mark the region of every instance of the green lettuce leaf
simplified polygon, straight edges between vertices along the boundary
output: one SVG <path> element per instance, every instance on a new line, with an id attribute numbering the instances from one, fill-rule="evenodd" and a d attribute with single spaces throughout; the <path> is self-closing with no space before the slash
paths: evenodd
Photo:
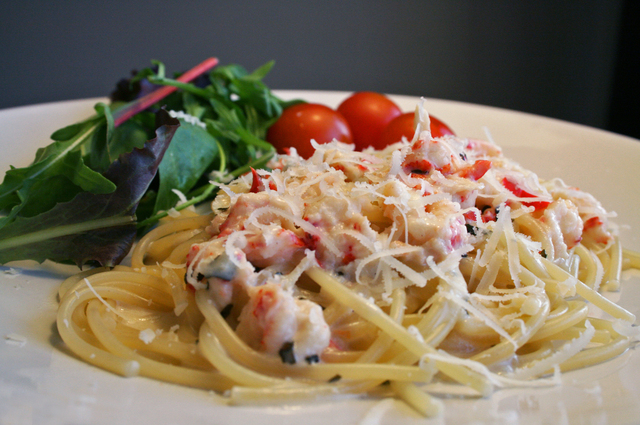
<path id="1" fill-rule="evenodd" d="M 104 117 L 108 107 L 99 104 L 95 107 L 100 115 L 75 125 L 69 126 L 55 132 L 52 136 L 54 142 L 43 148 L 37 150 L 34 161 L 30 166 L 21 168 L 13 168 L 8 171 L 0 187 L 0 210 L 8 210 L 20 205 L 24 197 L 25 189 L 35 185 L 38 181 L 51 179 L 55 176 L 64 176 L 81 190 L 96 193 L 109 193 L 115 191 L 115 185 L 98 172 L 88 167 L 82 155 L 83 146 L 92 135 L 101 122 L 100 116 Z M 10 216 L 17 216 L 19 211 L 11 211 Z M 55 191 L 55 187 L 50 188 Z"/>
<path id="2" fill-rule="evenodd" d="M 207 170 L 218 155 L 218 146 L 215 138 L 205 130 L 195 125 L 181 121 L 181 125 L 174 135 L 172 143 L 167 150 L 159 168 L 159 187 L 157 193 L 154 213 L 163 210 L 167 210 L 176 205 L 179 199 L 173 190 L 177 190 L 185 194 L 189 192 Z"/>
<path id="3" fill-rule="evenodd" d="M 97 194 L 84 191 L 79 193 L 68 202 L 59 203 L 44 213 L 30 217 L 20 216 L 0 229 L 0 264 L 16 260 L 31 259 L 41 262 L 47 259 L 60 262 L 74 262 L 80 267 L 86 263 L 95 263 L 105 266 L 112 266 L 119 263 L 129 251 L 136 235 L 135 211 L 139 202 L 155 175 L 166 150 L 179 125 L 179 121 L 170 117 L 165 111 L 160 111 L 156 137 L 146 143 L 142 149 L 137 149 L 122 155 L 110 165 L 103 177 L 116 186 L 115 190 L 110 193 Z"/>

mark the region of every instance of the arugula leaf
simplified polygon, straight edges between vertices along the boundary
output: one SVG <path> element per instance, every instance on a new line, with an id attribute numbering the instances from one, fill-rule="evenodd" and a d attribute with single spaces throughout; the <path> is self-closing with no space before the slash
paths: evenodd
<path id="1" fill-rule="evenodd" d="M 154 137 L 155 127 L 155 114 L 147 113 L 142 113 L 116 127 L 111 139 L 109 148 L 110 154 L 114 159 L 119 157 L 121 154 L 126 153 L 136 148 L 142 148 L 146 141 Z"/>
<path id="2" fill-rule="evenodd" d="M 81 192 L 68 202 L 60 203 L 44 213 L 31 217 L 19 217 L 0 229 L 0 263 L 24 259 L 31 259 L 41 262 L 47 259 L 60 262 L 73 261 L 80 267 L 87 262 L 96 262 L 104 266 L 112 266 L 119 263 L 130 250 L 136 234 L 135 211 L 138 204 L 156 173 L 157 169 L 172 138 L 180 124 L 178 120 L 172 118 L 164 111 L 160 111 L 158 118 L 158 126 L 155 138 L 147 142 L 142 149 L 137 149 L 122 155 L 110 165 L 104 176 L 117 187 L 113 192 L 104 194 L 95 194 L 88 192 Z"/>
<path id="3" fill-rule="evenodd" d="M 162 63 L 156 62 L 157 72 L 152 72 L 148 69 L 141 72 L 152 84 L 176 87 L 180 89 L 162 102 L 175 110 L 184 111 L 206 123 L 206 131 L 197 137 L 183 138 L 178 135 L 188 127 L 183 126 L 174 139 L 176 159 L 172 165 L 168 163 L 173 156 L 167 154 L 159 171 L 160 181 L 153 210 L 154 217 L 160 217 L 160 211 L 175 207 L 178 197 L 171 192 L 176 189 L 200 199 L 203 193 L 213 194 L 209 187 L 209 179 L 207 173 L 215 169 L 224 174 L 232 174 L 263 157 L 267 159 L 274 150 L 272 146 L 264 140 L 268 127 L 278 118 L 287 103 L 277 98 L 261 81 L 273 66 L 273 62 L 269 62 L 250 74 L 240 65 L 229 65 L 215 68 L 208 76 L 208 82 L 202 77 L 196 86 L 166 77 Z M 154 221 L 139 213 L 138 219 L 146 224 Z M 153 197 L 149 196 L 145 201 L 144 211 L 149 212 L 147 204 Z M 200 152 L 205 141 L 208 149 Z M 169 168 L 174 176 L 169 178 Z"/>
<path id="4" fill-rule="evenodd" d="M 116 189 L 116 185 L 102 175 L 90 169 L 84 164 L 79 151 L 71 151 L 50 166 L 46 172 L 24 176 L 31 170 L 17 169 L 10 170 L 5 178 L 5 183 L 11 183 L 23 177 L 20 188 L 15 192 L 18 200 L 6 217 L 0 218 L 0 227 L 18 216 L 33 216 L 41 213 L 51 208 L 58 202 L 68 201 L 73 195 L 82 191 L 87 191 L 98 194 L 109 193 Z"/>
<path id="5" fill-rule="evenodd" d="M 89 162 L 94 170 L 100 172 L 104 172 L 115 159 L 110 151 L 111 141 L 115 128 L 111 111 L 105 104 L 98 103 L 95 108 L 99 115 L 104 116 L 104 121 L 99 123 L 92 135 L 89 151 Z"/>
<path id="6" fill-rule="evenodd" d="M 7 172 L 0 188 L 0 210 L 5 210 L 18 206 L 22 198 L 17 192 L 36 179 L 48 179 L 56 176 L 63 175 L 83 190 L 89 190 L 98 193 L 107 193 L 115 190 L 115 185 L 104 177 L 98 172 L 93 170 L 86 165 L 81 155 L 82 147 L 92 136 L 94 130 L 98 127 L 108 108 L 103 104 L 97 104 L 96 109 L 98 115 L 78 124 L 66 127 L 55 132 L 52 136 L 54 142 L 44 148 L 38 149 L 34 161 L 30 166 L 22 168 L 13 168 Z"/>
<path id="7" fill-rule="evenodd" d="M 284 107 L 296 102 L 284 102 L 272 94 L 262 80 L 274 65 L 272 61 L 250 73 L 237 64 L 212 69 L 217 63 L 217 58 L 209 58 L 188 71 L 169 79 L 162 62 L 153 61 L 154 67 L 142 70 L 127 81 L 119 82 L 110 107 L 97 103 L 95 115 L 79 123 L 67 126 L 53 133 L 53 143 L 37 152 L 33 164 L 27 167 L 10 169 L 0 187 L 0 208 L 6 215 L 0 218 L 0 263 L 29 258 L 41 261 L 47 258 L 57 261 L 73 260 L 80 265 L 92 260 L 107 265 L 117 263 L 129 249 L 136 228 L 145 230 L 173 207 L 181 209 L 213 197 L 218 187 L 210 181 L 229 176 L 238 176 L 249 171 L 251 166 L 263 167 L 276 151 L 264 139 L 268 128 L 280 115 Z M 133 164 L 155 145 L 145 141 L 157 134 L 152 115 L 163 108 L 186 112 L 206 123 L 206 129 L 185 123 L 173 129 L 163 152 L 164 160 L 153 166 L 154 173 L 143 172 L 137 177 Z M 190 199 L 178 206 L 175 190 L 185 193 Z M 124 195 L 127 190 L 133 198 Z"/>
<path id="8" fill-rule="evenodd" d="M 78 136 L 82 133 L 86 131 L 87 128 L 93 126 L 100 121 L 101 116 L 95 115 L 85 120 L 74 124 L 72 124 L 57 130 L 50 136 L 52 140 L 57 141 L 66 141 L 73 138 Z M 40 160 L 37 156 L 35 160 Z"/>
<path id="9" fill-rule="evenodd" d="M 115 185 L 99 173 L 86 166 L 79 151 L 73 150 L 75 141 L 71 139 L 64 142 L 55 142 L 45 148 L 39 150 L 36 156 L 36 160 L 32 165 L 22 168 L 12 168 L 6 174 L 3 182 L 0 186 L 0 209 L 7 209 L 12 208 L 19 204 L 21 197 L 17 193 L 27 185 L 32 184 L 36 181 L 49 179 L 55 176 L 65 176 L 79 188 L 97 193 L 108 193 L 115 190 Z"/>
<path id="10" fill-rule="evenodd" d="M 17 192 L 21 199 L 21 204 L 13 208 L 8 216 L 2 219 L 9 220 L 18 215 L 25 217 L 31 217 L 39 214 L 51 208 L 60 202 L 65 202 L 70 200 L 78 193 L 82 191 L 80 188 L 63 175 L 57 175 L 47 179 L 32 179 Z"/>

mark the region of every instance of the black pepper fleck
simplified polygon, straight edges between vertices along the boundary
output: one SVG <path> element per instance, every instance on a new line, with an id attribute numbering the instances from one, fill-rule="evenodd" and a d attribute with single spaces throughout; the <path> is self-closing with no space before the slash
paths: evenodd
<path id="1" fill-rule="evenodd" d="M 282 346 L 278 353 L 283 363 L 288 364 L 296 364 L 295 357 L 293 350 L 293 342 L 287 342 L 282 345 Z"/>
<path id="2" fill-rule="evenodd" d="M 475 236 L 476 234 L 476 227 L 472 225 L 467 223 L 466 225 L 465 223 L 466 228 L 468 233 Z"/>
<path id="3" fill-rule="evenodd" d="M 319 363 L 320 360 L 318 355 L 311 355 L 306 357 L 305 356 L 305 360 L 308 364 Z"/>
<path id="4" fill-rule="evenodd" d="M 341 375 L 337 374 L 336 375 L 327 381 L 330 383 L 334 383 L 340 380 L 341 379 Z"/>
<path id="5" fill-rule="evenodd" d="M 221 316 L 226 319 L 229 315 L 231 312 L 233 308 L 233 304 L 227 304 L 220 312 Z"/>

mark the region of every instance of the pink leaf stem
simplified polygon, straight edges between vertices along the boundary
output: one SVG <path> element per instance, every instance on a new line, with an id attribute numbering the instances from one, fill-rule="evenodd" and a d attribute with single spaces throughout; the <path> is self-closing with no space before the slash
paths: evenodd
<path id="1" fill-rule="evenodd" d="M 164 86 L 151 93 L 150 93 L 135 101 L 130 103 L 121 109 L 114 113 L 114 126 L 118 126 L 136 114 L 146 109 L 152 105 L 158 102 L 178 89 L 172 86 Z M 213 68 L 219 63 L 217 58 L 212 57 L 207 59 L 201 63 L 184 73 L 175 80 L 187 83 Z"/>

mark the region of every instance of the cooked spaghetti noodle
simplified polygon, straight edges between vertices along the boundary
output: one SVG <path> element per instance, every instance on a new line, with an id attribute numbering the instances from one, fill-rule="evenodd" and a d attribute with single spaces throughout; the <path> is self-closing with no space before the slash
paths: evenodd
<path id="1" fill-rule="evenodd" d="M 416 136 L 380 151 L 353 152 L 352 147 L 335 142 L 320 146 L 308 161 L 293 154 L 276 158 L 271 171 L 261 170 L 223 186 L 208 217 L 186 212 L 149 232 L 136 246 L 129 267 L 119 266 L 112 270 L 96 269 L 72 277 L 61 285 L 57 328 L 68 347 L 85 361 L 123 376 L 139 375 L 228 393 L 231 404 L 253 404 L 384 390 L 429 416 L 439 413 L 442 405 L 422 387 L 436 380 L 463 385 L 484 397 L 500 386 L 549 385 L 555 372 L 586 367 L 624 353 L 633 337 L 635 316 L 601 295 L 599 289 L 619 289 L 621 268 L 639 266 L 639 255 L 623 249 L 607 226 L 608 214 L 593 197 L 558 180 L 544 181 L 503 156 L 493 143 L 452 137 L 431 138 L 427 113 L 419 109 Z"/>

